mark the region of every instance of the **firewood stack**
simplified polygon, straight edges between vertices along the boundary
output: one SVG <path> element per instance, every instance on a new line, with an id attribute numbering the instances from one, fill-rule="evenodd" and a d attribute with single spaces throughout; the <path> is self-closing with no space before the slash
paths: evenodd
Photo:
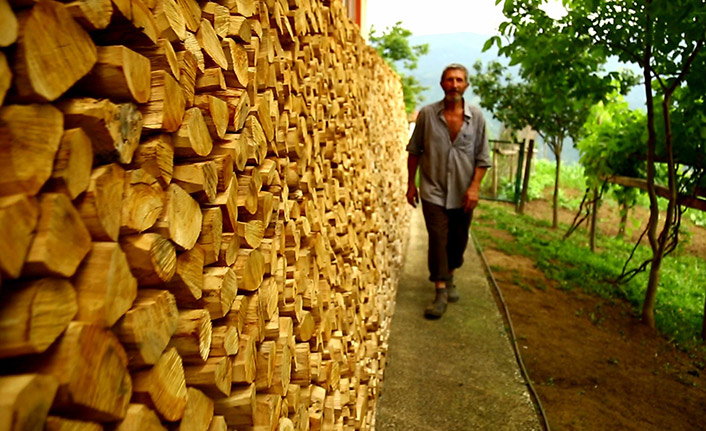
<path id="1" fill-rule="evenodd" d="M 362 39 L 338 0 L 85 0 L 0 0 L 0 430 L 169 430 L 192 431 L 374 430 L 374 408 L 380 389 L 397 278 L 405 246 L 408 215 L 404 201 L 404 146 L 406 127 L 400 80 Z"/>

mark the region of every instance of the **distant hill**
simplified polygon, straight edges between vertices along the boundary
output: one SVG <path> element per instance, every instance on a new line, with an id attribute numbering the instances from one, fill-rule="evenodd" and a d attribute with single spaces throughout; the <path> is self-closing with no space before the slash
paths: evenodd
<path id="1" fill-rule="evenodd" d="M 410 43 L 413 45 L 429 43 L 429 53 L 421 57 L 417 68 L 412 73 L 427 90 L 422 93 L 424 99 L 420 106 L 443 99 L 443 93 L 439 84 L 441 72 L 445 66 L 451 63 L 460 63 L 471 69 L 476 60 L 481 60 L 485 64 L 494 60 L 508 65 L 508 59 L 498 56 L 496 47 L 486 52 L 482 52 L 482 48 L 489 36 L 470 33 L 461 33 L 414 36 L 410 37 Z M 644 107 L 644 95 L 640 87 L 632 91 L 626 98 L 632 109 Z M 502 125 L 488 112 L 484 110 L 491 138 L 496 138 L 499 134 Z M 578 153 L 571 145 L 567 143 L 562 154 L 562 159 L 569 163 L 577 162 L 579 157 Z M 479 98 L 469 88 L 465 97 L 473 103 L 479 105 Z M 607 67 L 610 70 L 620 67 L 618 61 L 610 61 Z M 551 151 L 540 149 L 539 154 L 541 158 L 545 154 L 552 160 Z"/>

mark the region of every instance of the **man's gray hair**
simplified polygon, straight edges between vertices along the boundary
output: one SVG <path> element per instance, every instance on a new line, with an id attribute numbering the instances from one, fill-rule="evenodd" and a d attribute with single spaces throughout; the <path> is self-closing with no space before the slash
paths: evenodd
<path id="1" fill-rule="evenodd" d="M 467 69 L 464 65 L 457 63 L 452 63 L 445 67 L 442 73 L 441 78 L 442 82 L 447 71 L 452 70 L 459 70 L 463 71 L 465 75 L 466 81 L 467 83 L 469 80 L 469 74 Z"/>

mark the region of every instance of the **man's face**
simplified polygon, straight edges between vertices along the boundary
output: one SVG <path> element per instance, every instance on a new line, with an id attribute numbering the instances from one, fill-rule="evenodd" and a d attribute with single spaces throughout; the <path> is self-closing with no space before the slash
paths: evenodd
<path id="1" fill-rule="evenodd" d="M 445 94 L 445 100 L 451 102 L 456 102 L 462 100 L 462 97 L 469 84 L 466 79 L 465 73 L 459 69 L 449 69 L 445 73 L 441 82 L 441 86 Z"/>

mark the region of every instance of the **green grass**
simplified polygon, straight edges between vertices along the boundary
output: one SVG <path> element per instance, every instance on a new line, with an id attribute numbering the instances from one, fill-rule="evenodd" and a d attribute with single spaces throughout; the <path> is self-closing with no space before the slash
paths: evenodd
<path id="1" fill-rule="evenodd" d="M 484 246 L 491 245 L 507 254 L 524 256 L 533 259 L 539 269 L 561 289 L 569 290 L 576 289 L 608 299 L 624 299 L 632 305 L 636 314 L 640 312 L 647 283 L 647 273 L 642 273 L 626 284 L 619 284 L 615 281 L 634 244 L 610 237 L 597 236 L 598 249 L 596 253 L 590 251 L 585 233 L 579 231 L 566 240 L 561 239 L 567 227 L 563 226 L 556 230 L 551 230 L 548 222 L 515 214 L 510 205 L 484 203 L 477 211 L 474 217 L 474 233 Z M 669 338 L 685 348 L 698 343 L 703 318 L 706 283 L 706 263 L 705 259 L 678 252 L 664 259 L 656 303 L 655 316 L 658 329 Z M 483 226 L 494 226 L 511 234 L 515 241 L 503 241 L 484 231 Z M 640 262 L 650 256 L 649 247 L 639 246 L 634 262 Z"/>

